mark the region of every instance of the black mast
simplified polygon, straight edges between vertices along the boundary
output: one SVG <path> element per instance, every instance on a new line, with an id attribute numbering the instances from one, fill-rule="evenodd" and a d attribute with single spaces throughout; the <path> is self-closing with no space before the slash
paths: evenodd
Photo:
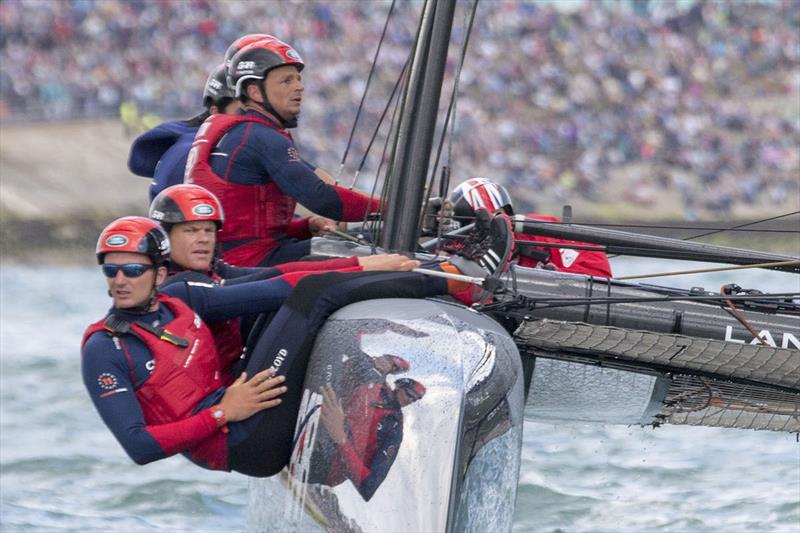
<path id="1" fill-rule="evenodd" d="M 386 180 L 389 180 L 385 218 L 381 241 L 383 248 L 393 251 L 411 252 L 416 249 L 418 224 L 434 135 L 456 0 L 427 0 L 403 104 L 396 143 Z"/>

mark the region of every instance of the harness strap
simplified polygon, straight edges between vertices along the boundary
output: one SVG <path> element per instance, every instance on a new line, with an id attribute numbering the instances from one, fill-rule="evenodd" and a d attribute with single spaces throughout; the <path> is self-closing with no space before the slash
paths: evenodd
<path id="1" fill-rule="evenodd" d="M 134 321 L 135 324 L 144 330 L 152 334 L 161 340 L 183 348 L 189 347 L 189 342 L 185 339 L 170 332 L 164 328 L 139 321 Z M 104 329 L 113 335 L 117 336 L 129 333 L 131 330 L 131 322 L 122 319 L 112 314 L 107 317 L 104 323 Z"/>

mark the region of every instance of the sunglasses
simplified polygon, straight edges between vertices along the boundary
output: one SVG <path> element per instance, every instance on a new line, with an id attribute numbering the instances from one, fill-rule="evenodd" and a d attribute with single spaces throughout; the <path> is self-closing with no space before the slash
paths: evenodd
<path id="1" fill-rule="evenodd" d="M 120 270 L 122 271 L 124 276 L 128 278 L 136 278 L 142 276 L 145 272 L 154 268 L 154 266 L 150 264 L 133 263 L 123 264 L 106 264 L 108 263 L 102 265 L 102 270 L 105 276 L 109 278 L 114 278 Z"/>

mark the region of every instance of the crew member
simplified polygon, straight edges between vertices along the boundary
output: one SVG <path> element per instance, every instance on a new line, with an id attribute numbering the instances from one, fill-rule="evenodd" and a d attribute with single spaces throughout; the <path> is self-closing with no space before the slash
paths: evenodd
<path id="1" fill-rule="evenodd" d="M 321 261 L 307 261 L 287 263 L 270 267 L 237 267 L 229 265 L 216 256 L 216 235 L 224 222 L 224 216 L 220 203 L 214 195 L 198 185 L 178 184 L 164 189 L 151 203 L 149 214 L 150 218 L 159 222 L 168 234 L 171 245 L 167 279 L 159 286 L 163 288 L 174 283 L 184 282 L 203 283 L 214 285 L 232 285 L 277 277 L 291 272 L 308 271 L 328 271 L 361 267 L 368 270 L 377 270 L 394 267 L 396 256 L 383 254 L 361 257 L 337 258 Z M 221 361 L 223 381 L 229 383 L 236 377 L 231 373 L 243 352 L 243 341 L 247 339 L 254 317 L 244 320 L 237 318 L 208 324 L 214 336 Z"/>
<path id="2" fill-rule="evenodd" d="M 517 261 L 520 266 L 534 268 L 538 267 L 565 272 L 569 272 L 608 278 L 612 277 L 611 268 L 606 254 L 599 251 L 526 245 L 524 241 L 535 241 L 547 243 L 573 245 L 589 245 L 587 243 L 548 237 L 514 233 L 518 252 Z M 465 224 L 475 218 L 475 209 L 482 208 L 493 213 L 501 212 L 510 216 L 514 214 L 511 198 L 508 192 L 503 186 L 484 178 L 472 178 L 460 184 L 453 190 L 448 199 L 453 215 L 457 222 Z M 535 214 L 526 214 L 526 219 L 554 222 L 561 222 L 557 217 Z"/>
<path id="3" fill-rule="evenodd" d="M 406 272 L 420 263 L 396 255 L 395 272 L 330 272 L 322 274 L 295 272 L 271 279 L 220 287 L 189 283 L 173 284 L 158 292 L 168 273 L 164 265 L 170 254 L 169 237 L 157 222 L 143 217 L 122 217 L 105 228 L 99 237 L 96 254 L 106 278 L 113 305 L 106 317 L 88 327 L 82 342 L 82 371 L 84 383 L 100 416 L 135 463 L 144 464 L 181 452 L 198 465 L 211 469 L 232 470 L 254 476 L 270 476 L 280 471 L 288 462 L 308 357 L 317 331 L 329 315 L 344 305 L 371 298 L 416 298 L 462 290 L 458 282 Z M 246 314 L 267 312 L 277 310 L 274 319 L 259 337 L 244 372 L 228 387 L 223 384 L 218 353 L 206 322 L 218 322 Z M 508 243 L 508 220 L 497 217 L 504 222 L 477 231 L 475 242 Z M 512 249 L 508 245 L 502 253 L 507 261 Z"/>
<path id="4" fill-rule="evenodd" d="M 165 122 L 137 137 L 132 144 L 128 162 L 128 169 L 136 175 L 153 178 L 149 192 L 151 202 L 159 192 L 171 185 L 182 183 L 188 154 L 199 127 L 209 116 L 216 114 L 232 114 L 238 109 L 239 105 L 227 83 L 225 65 L 220 65 L 211 72 L 206 82 L 203 93 L 203 103 L 204 111 L 194 117 L 184 120 Z"/>
<path id="5" fill-rule="evenodd" d="M 198 132 L 187 163 L 185 181 L 203 186 L 220 198 L 228 220 L 219 237 L 224 260 L 238 266 L 266 266 L 296 260 L 309 254 L 310 237 L 333 228 L 333 223 L 320 218 L 293 219 L 296 203 L 300 202 L 313 213 L 338 221 L 361 221 L 368 213 L 379 210 L 379 202 L 361 193 L 331 184 L 327 173 L 303 160 L 288 129 L 296 127 L 301 108 L 304 90 L 301 74 L 304 64 L 298 53 L 288 45 L 274 38 L 269 38 L 246 45 L 233 56 L 229 68 L 229 78 L 243 107 L 236 116 L 211 116 Z"/>

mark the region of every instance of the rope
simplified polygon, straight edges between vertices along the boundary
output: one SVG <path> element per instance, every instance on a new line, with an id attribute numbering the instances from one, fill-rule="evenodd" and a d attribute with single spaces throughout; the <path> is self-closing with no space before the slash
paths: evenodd
<path id="1" fill-rule="evenodd" d="M 636 275 L 619 277 L 613 278 L 616 280 L 629 280 L 647 278 L 663 277 L 679 275 L 725 271 L 758 268 L 767 268 L 781 266 L 785 266 L 800 265 L 800 260 L 791 260 L 787 261 L 772 262 L 748 265 L 731 266 L 689 270 L 666 272 L 651 274 Z"/>

